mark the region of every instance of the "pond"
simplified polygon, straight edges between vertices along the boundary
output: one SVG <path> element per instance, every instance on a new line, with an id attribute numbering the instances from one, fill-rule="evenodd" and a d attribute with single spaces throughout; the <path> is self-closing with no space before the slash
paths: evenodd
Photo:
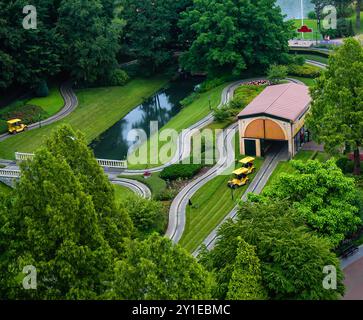
<path id="1" fill-rule="evenodd" d="M 173 117 L 178 114 L 181 109 L 180 101 L 190 95 L 194 90 L 197 84 L 203 81 L 201 78 L 189 78 L 187 79 L 182 79 L 171 82 L 168 87 L 149 98 L 143 103 L 135 108 L 126 116 L 106 131 L 94 141 L 90 145 L 94 152 L 96 157 L 101 159 L 124 160 L 127 158 L 128 150 L 132 146 L 132 142 L 127 141 L 127 136 L 130 130 L 135 129 L 143 129 L 149 137 L 150 133 L 150 121 L 158 121 L 159 129 L 163 126 Z"/>
<path id="2" fill-rule="evenodd" d="M 277 0 L 277 4 L 281 7 L 283 13 L 286 14 L 288 19 L 301 19 L 301 0 Z M 306 18 L 309 12 L 314 10 L 314 6 L 311 2 L 310 0 L 303 0 L 304 16 Z"/>

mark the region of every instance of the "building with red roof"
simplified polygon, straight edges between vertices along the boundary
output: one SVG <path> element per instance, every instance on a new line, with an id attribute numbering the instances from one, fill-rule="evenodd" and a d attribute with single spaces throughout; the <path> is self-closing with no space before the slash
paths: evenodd
<path id="1" fill-rule="evenodd" d="M 268 87 L 245 108 L 238 116 L 239 122 L 240 148 L 241 154 L 256 156 L 264 156 L 267 150 L 272 143 L 277 142 L 287 145 L 290 158 L 294 156 L 305 142 L 309 139 L 309 135 L 305 127 L 305 116 L 310 108 L 311 99 L 308 86 L 292 83 L 288 83 Z"/>

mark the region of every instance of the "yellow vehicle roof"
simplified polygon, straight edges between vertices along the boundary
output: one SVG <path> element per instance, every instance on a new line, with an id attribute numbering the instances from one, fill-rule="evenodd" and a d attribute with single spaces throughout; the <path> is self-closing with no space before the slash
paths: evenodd
<path id="1" fill-rule="evenodd" d="M 240 163 L 245 164 L 255 161 L 255 158 L 251 157 L 247 157 L 239 161 Z"/>
<path id="2" fill-rule="evenodd" d="M 240 168 L 236 170 L 232 173 L 236 175 L 246 174 L 248 173 L 248 169 L 246 168 Z"/>
<path id="3" fill-rule="evenodd" d="M 20 119 L 12 119 L 6 122 L 9 124 L 13 124 L 18 122 L 22 122 L 21 121 Z"/>

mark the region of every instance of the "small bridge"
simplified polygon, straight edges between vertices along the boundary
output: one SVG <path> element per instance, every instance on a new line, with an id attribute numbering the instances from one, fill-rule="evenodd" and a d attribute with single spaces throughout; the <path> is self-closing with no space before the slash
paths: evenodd
<path id="1" fill-rule="evenodd" d="M 104 168 L 121 169 L 127 169 L 127 161 L 114 160 L 102 159 L 97 159 L 98 164 L 102 167 Z M 16 151 L 15 156 L 16 161 L 22 161 L 31 160 L 36 156 L 32 153 L 23 153 L 17 152 Z"/>

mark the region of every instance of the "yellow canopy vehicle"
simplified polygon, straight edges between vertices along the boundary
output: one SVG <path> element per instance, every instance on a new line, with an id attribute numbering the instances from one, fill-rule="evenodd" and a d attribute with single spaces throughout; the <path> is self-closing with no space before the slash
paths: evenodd
<path id="1" fill-rule="evenodd" d="M 7 120 L 8 127 L 8 131 L 10 134 L 14 134 L 25 131 L 27 129 L 27 125 L 23 124 L 21 119 L 12 119 L 8 121 Z"/>
<path id="2" fill-rule="evenodd" d="M 244 169 L 245 167 L 248 171 L 247 175 L 248 174 L 252 174 L 256 169 L 254 165 L 255 158 L 251 157 L 247 157 L 239 161 L 243 166 Z"/>
<path id="3" fill-rule="evenodd" d="M 233 189 L 236 189 L 247 184 L 249 180 L 248 175 L 247 177 L 248 171 L 248 169 L 246 168 L 239 168 L 233 172 L 235 178 L 228 182 L 228 186 Z"/>

